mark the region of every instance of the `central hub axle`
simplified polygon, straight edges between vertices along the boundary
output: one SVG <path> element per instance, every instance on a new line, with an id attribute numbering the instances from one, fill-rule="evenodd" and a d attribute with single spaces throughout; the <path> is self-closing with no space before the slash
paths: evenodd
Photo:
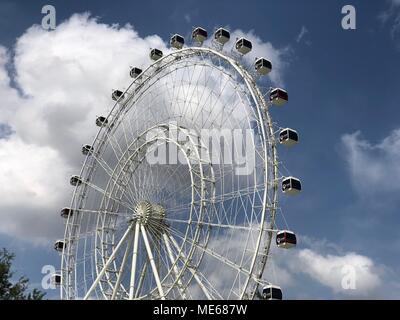
<path id="1" fill-rule="evenodd" d="M 161 205 L 157 204 L 153 204 L 148 201 L 142 201 L 137 204 L 137 205 L 134 210 L 134 211 L 141 223 L 141 224 L 146 225 L 152 222 L 156 224 L 161 224 L 165 216 L 165 210 Z"/>

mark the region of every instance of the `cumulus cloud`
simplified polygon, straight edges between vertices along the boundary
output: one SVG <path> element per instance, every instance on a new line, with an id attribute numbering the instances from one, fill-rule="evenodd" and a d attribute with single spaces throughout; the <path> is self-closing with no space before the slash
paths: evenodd
<path id="1" fill-rule="evenodd" d="M 310 249 L 302 249 L 297 253 L 295 258 L 297 263 L 293 269 L 297 270 L 299 269 L 316 281 L 332 289 L 335 294 L 340 293 L 347 295 L 351 295 L 366 296 L 372 293 L 381 285 L 381 280 L 374 262 L 368 257 L 351 252 L 343 255 L 320 254 L 315 252 Z M 345 282 L 347 274 L 349 276 L 354 275 L 354 286 L 352 289 L 351 284 L 347 285 Z"/>
<path id="2" fill-rule="evenodd" d="M 376 145 L 362 138 L 361 133 L 357 132 L 343 135 L 341 140 L 344 147 L 346 161 L 347 161 L 352 183 L 356 191 L 362 196 L 366 196 L 399 193 L 400 186 L 397 182 L 400 178 L 400 128 L 390 133 L 391 134 Z"/>
<path id="3" fill-rule="evenodd" d="M 0 181 L 2 192 L 0 199 L 1 232 L 25 240 L 44 240 L 62 234 L 58 211 L 61 206 L 68 205 L 72 190 L 68 183 L 68 177 L 79 171 L 83 158 L 80 152 L 80 145 L 91 141 L 97 130 L 93 122 L 97 115 L 107 114 L 112 104 L 110 97 L 112 89 L 124 88 L 123 84 L 129 84 L 129 66 L 146 67 L 150 62 L 148 55 L 150 48 L 156 47 L 168 53 L 167 43 L 157 35 L 142 37 L 129 25 L 121 26 L 104 24 L 86 14 L 76 14 L 57 26 L 56 30 L 49 32 L 36 25 L 32 26 L 17 40 L 12 52 L 0 46 L 0 94 L 2 98 L 0 106 L 0 151 L 1 163 Z M 274 70 L 271 76 L 275 83 L 281 82 L 284 65 L 282 61 L 284 52 L 275 48 L 269 43 L 265 43 L 252 32 L 248 33 L 237 30 L 233 32 L 233 37 L 245 34 L 254 41 L 254 51 L 246 59 L 252 60 L 256 55 L 269 57 L 274 64 Z M 10 68 L 14 72 L 9 75 Z"/>
<path id="4" fill-rule="evenodd" d="M 328 288 L 331 292 L 330 298 L 380 298 L 385 296 L 384 288 L 388 286 L 395 277 L 392 277 L 390 281 L 387 276 L 391 272 L 384 266 L 379 264 L 370 257 L 354 252 L 347 251 L 333 243 L 323 240 L 315 239 L 305 236 L 299 237 L 301 242 L 299 248 L 292 250 L 284 250 L 273 247 L 272 254 L 272 259 L 266 270 L 266 274 L 270 274 L 272 279 L 277 282 L 289 296 L 291 292 L 297 292 L 296 288 L 301 290 L 299 298 L 313 295 L 309 288 L 312 283 Z M 312 279 L 311 283 L 306 279 Z"/>

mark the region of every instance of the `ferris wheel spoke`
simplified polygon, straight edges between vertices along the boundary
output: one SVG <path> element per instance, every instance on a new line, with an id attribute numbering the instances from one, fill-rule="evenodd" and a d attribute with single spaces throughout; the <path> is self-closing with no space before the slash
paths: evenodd
<path id="1" fill-rule="evenodd" d="M 122 157 L 124 153 L 123 150 L 117 140 L 113 134 L 110 130 L 105 130 L 105 134 L 107 139 L 108 142 L 109 140 L 109 144 L 114 153 L 114 154 L 118 160 L 118 161 L 121 160 L 121 155 Z M 117 153 L 116 148 L 116 147 L 119 149 Z M 115 143 L 115 145 L 113 144 Z M 114 143 L 113 142 L 114 140 Z"/>
<path id="2" fill-rule="evenodd" d="M 188 260 L 186 256 L 180 248 L 179 246 L 170 233 L 166 238 L 166 243 L 170 241 L 167 240 L 170 240 L 173 245 L 174 246 L 178 253 L 178 258 L 182 259 L 182 261 L 184 265 L 189 271 L 193 276 L 195 280 L 201 289 L 208 300 L 213 300 L 213 296 L 211 295 L 209 291 L 200 279 L 200 278 L 197 273 L 198 271 L 188 266 Z"/>
<path id="3" fill-rule="evenodd" d="M 109 166 L 101 157 L 93 156 L 93 157 L 100 166 L 104 171 L 119 188 L 122 186 L 118 183 L 118 181 L 113 174 L 113 171 Z M 134 198 L 132 190 L 130 188 L 129 184 L 127 184 L 127 188 L 129 189 L 124 189 L 128 192 L 130 199 L 130 201 L 134 202 L 135 199 Z"/>
<path id="4" fill-rule="evenodd" d="M 157 268 L 156 267 L 153 255 L 150 246 L 147 236 L 147 233 L 145 228 L 142 224 L 140 227 L 143 239 L 147 253 L 152 270 L 153 274 L 159 293 L 161 300 L 165 300 L 164 292 L 162 286 L 158 272 Z"/>
<path id="5" fill-rule="evenodd" d="M 107 192 L 101 188 L 87 181 L 81 181 L 84 183 L 88 186 L 92 188 L 94 190 L 102 194 L 109 199 L 116 202 L 117 203 L 129 210 L 131 210 L 133 206 L 132 204 L 128 204 L 120 200 L 113 197 Z"/>
<path id="6" fill-rule="evenodd" d="M 193 220 L 190 222 L 186 220 L 173 219 L 165 217 L 164 220 L 166 221 L 179 223 L 186 224 L 194 224 L 200 226 L 204 226 L 202 225 L 208 226 L 221 228 L 225 228 L 237 230 L 256 231 L 261 231 L 260 227 L 256 228 L 250 226 L 238 225 L 229 224 L 215 223 L 206 222 Z M 266 228 L 261 229 L 264 231 L 278 232 L 277 231 L 277 229 Z"/>
<path id="7" fill-rule="evenodd" d="M 130 233 L 132 229 L 131 225 L 130 225 L 118 243 L 108 259 L 104 265 L 89 289 L 86 294 L 83 300 L 87 300 L 90 296 L 92 292 L 96 287 L 97 286 L 104 275 L 107 269 L 114 260 L 115 257 L 120 248 Z"/>
<path id="8" fill-rule="evenodd" d="M 162 272 L 160 262 L 162 263 L 167 275 L 169 275 L 172 279 L 172 275 L 170 271 L 170 265 L 168 262 L 168 258 L 166 253 L 164 249 L 164 255 L 161 251 L 161 247 L 162 241 L 161 234 L 159 234 L 159 231 L 154 231 L 157 230 L 161 230 L 165 227 L 162 223 L 152 222 L 151 227 L 150 225 L 147 229 L 151 236 L 150 239 L 152 246 L 155 250 L 155 260 L 157 257 L 158 263 L 156 264 L 157 266 L 159 271 L 159 275 Z"/>
<path id="9" fill-rule="evenodd" d="M 184 242 L 186 242 L 191 245 L 203 251 L 212 257 L 223 263 L 223 264 L 228 266 L 234 269 L 247 275 L 248 276 L 252 276 L 252 274 L 247 270 L 246 269 L 227 258 L 216 252 L 215 251 L 205 247 L 203 247 L 191 239 L 182 235 L 176 230 L 170 230 L 173 234 Z"/>

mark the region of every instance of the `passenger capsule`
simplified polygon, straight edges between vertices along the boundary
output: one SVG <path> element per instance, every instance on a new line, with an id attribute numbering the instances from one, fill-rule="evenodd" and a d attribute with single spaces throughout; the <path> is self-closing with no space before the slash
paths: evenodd
<path id="1" fill-rule="evenodd" d="M 51 283 L 56 286 L 60 286 L 61 284 L 61 274 L 56 273 L 52 275 L 51 278 Z"/>
<path id="2" fill-rule="evenodd" d="M 276 89 L 272 89 L 270 93 L 270 102 L 274 104 L 275 105 L 280 106 L 288 102 L 288 92 L 280 88 L 274 88 Z"/>
<path id="3" fill-rule="evenodd" d="M 262 290 L 262 295 L 263 299 L 268 300 L 282 300 L 282 291 L 280 287 L 279 286 L 271 285 L 266 285 L 268 286 L 264 286 Z"/>
<path id="4" fill-rule="evenodd" d="M 130 71 L 130 77 L 132 78 L 136 78 L 142 73 L 142 69 L 136 67 L 132 67 Z"/>
<path id="5" fill-rule="evenodd" d="M 81 185 L 82 181 L 81 177 L 77 176 L 78 175 L 73 175 L 70 179 L 70 184 L 73 186 L 77 186 Z"/>
<path id="6" fill-rule="evenodd" d="M 286 129 L 282 129 L 279 134 L 279 142 L 284 145 L 290 147 L 298 143 L 299 139 L 298 134 L 295 130 L 288 128 L 284 128 Z"/>
<path id="7" fill-rule="evenodd" d="M 118 90 L 114 90 L 112 93 L 112 99 L 115 101 L 123 100 L 124 99 L 124 95 L 122 91 Z"/>
<path id="8" fill-rule="evenodd" d="M 103 116 L 100 116 L 96 118 L 96 125 L 100 127 L 105 127 L 108 123 L 108 122 L 107 118 Z"/>
<path id="9" fill-rule="evenodd" d="M 287 177 L 283 178 L 282 183 L 282 192 L 289 195 L 294 195 L 300 192 L 301 190 L 301 183 L 299 179 L 289 176 L 291 177 Z"/>
<path id="10" fill-rule="evenodd" d="M 282 230 L 282 231 L 277 232 L 276 237 L 276 243 L 279 248 L 281 248 L 288 249 L 296 246 L 297 242 L 296 236 L 294 232 L 286 230 Z"/>
<path id="11" fill-rule="evenodd" d="M 83 155 L 85 155 L 92 154 L 94 150 L 94 149 L 91 145 L 87 144 L 86 144 L 82 146 L 82 150 L 81 150 Z"/>
<path id="12" fill-rule="evenodd" d="M 255 67 L 256 72 L 260 75 L 266 75 L 271 72 L 272 68 L 272 65 L 270 61 L 264 58 L 260 58 L 256 59 L 254 67 Z"/>
<path id="13" fill-rule="evenodd" d="M 229 31 L 223 28 L 220 28 L 216 30 L 214 34 L 214 40 L 222 45 L 223 45 L 230 40 L 230 35 Z"/>
<path id="14" fill-rule="evenodd" d="M 184 45 L 184 39 L 181 35 L 177 34 L 176 34 L 172 36 L 170 40 L 170 46 L 177 49 L 182 49 Z"/>
<path id="15" fill-rule="evenodd" d="M 65 219 L 66 219 L 71 216 L 73 215 L 73 211 L 72 209 L 68 207 L 63 207 L 65 208 L 62 208 L 60 212 L 60 216 Z"/>
<path id="16" fill-rule="evenodd" d="M 237 51 L 244 55 L 245 54 L 249 53 L 252 49 L 252 43 L 248 40 L 244 38 L 241 38 L 236 41 L 235 47 Z"/>
<path id="17" fill-rule="evenodd" d="M 208 35 L 207 31 L 204 28 L 198 27 L 194 29 L 192 33 L 192 39 L 197 42 L 200 43 L 202 43 L 207 39 Z"/>
<path id="18" fill-rule="evenodd" d="M 156 61 L 163 57 L 163 52 L 161 50 L 157 49 L 152 49 L 150 52 L 150 58 L 154 61 Z"/>
<path id="19" fill-rule="evenodd" d="M 65 242 L 62 240 L 57 240 L 54 244 L 54 249 L 57 251 L 62 252 L 65 247 Z"/>

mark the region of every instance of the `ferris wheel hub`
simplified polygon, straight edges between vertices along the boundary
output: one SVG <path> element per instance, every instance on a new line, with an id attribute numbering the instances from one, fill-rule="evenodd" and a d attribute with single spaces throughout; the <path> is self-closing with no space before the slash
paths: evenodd
<path id="1" fill-rule="evenodd" d="M 155 224 L 160 224 L 163 220 L 165 216 L 165 211 L 164 207 L 158 204 L 153 204 L 148 201 L 144 200 L 146 201 L 142 201 L 137 204 L 134 210 L 135 215 L 137 216 L 139 220 L 142 225 L 146 225 L 152 222 Z"/>

